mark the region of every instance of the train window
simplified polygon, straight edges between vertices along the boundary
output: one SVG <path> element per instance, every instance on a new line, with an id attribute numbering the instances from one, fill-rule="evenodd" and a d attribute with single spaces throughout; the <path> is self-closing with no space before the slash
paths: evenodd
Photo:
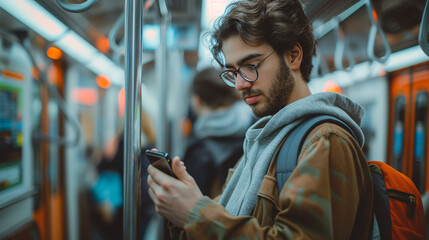
<path id="1" fill-rule="evenodd" d="M 423 193 L 425 189 L 426 163 L 425 158 L 426 160 L 427 145 L 426 147 L 427 138 L 426 140 L 427 132 L 427 127 L 428 105 L 428 93 L 425 91 L 420 91 L 417 95 L 416 100 L 415 121 L 414 144 L 413 172 L 412 179 L 419 191 Z"/>
<path id="2" fill-rule="evenodd" d="M 404 142 L 403 140 L 404 136 L 405 118 L 405 113 L 406 101 L 404 96 L 400 95 L 395 99 L 394 114 L 393 144 L 393 148 L 392 157 L 393 155 L 392 163 L 392 167 L 399 171 L 402 171 L 403 155 L 403 146 Z"/>

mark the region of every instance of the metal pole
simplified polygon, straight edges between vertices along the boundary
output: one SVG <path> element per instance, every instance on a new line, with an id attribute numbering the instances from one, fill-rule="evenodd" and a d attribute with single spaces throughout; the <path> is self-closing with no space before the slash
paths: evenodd
<path id="1" fill-rule="evenodd" d="M 160 104 L 159 119 L 159 123 L 157 129 L 157 148 L 161 151 L 169 151 L 168 146 L 167 135 L 168 129 L 167 114 L 167 98 L 168 94 L 166 94 L 168 90 L 167 87 L 168 58 L 167 33 L 168 29 L 171 19 L 171 15 L 168 11 L 167 6 L 164 0 L 159 0 L 158 2 L 159 10 L 161 15 L 160 38 L 160 47 L 159 51 L 160 59 L 160 66 L 157 68 L 160 79 L 158 87 L 158 100 Z"/>
<path id="2" fill-rule="evenodd" d="M 168 56 L 167 35 L 168 27 L 171 21 L 171 15 L 168 10 L 165 0 L 159 0 L 157 1 L 161 18 L 160 31 L 160 46 L 156 54 L 157 59 L 156 64 L 157 76 L 159 77 L 159 81 L 157 87 L 158 96 L 158 100 L 160 104 L 158 115 L 159 119 L 157 126 L 157 130 L 156 147 L 161 151 L 170 151 L 168 147 L 168 137 L 167 106 L 168 94 L 167 83 L 168 61 Z M 158 230 L 158 239 L 164 239 L 166 230 L 165 227 L 164 219 L 162 219 L 160 226 Z"/>
<path id="3" fill-rule="evenodd" d="M 124 204 L 123 213 L 124 217 L 123 226 L 123 239 L 128 240 L 134 240 L 141 239 L 140 201 L 141 195 L 141 172 L 140 153 L 141 149 L 140 144 L 140 132 L 141 85 L 141 77 L 142 33 L 142 17 L 143 13 L 142 4 L 142 0 L 126 0 L 125 9 L 125 68 L 126 66 L 125 77 L 125 119 L 124 132 L 124 189 L 123 193 Z"/>

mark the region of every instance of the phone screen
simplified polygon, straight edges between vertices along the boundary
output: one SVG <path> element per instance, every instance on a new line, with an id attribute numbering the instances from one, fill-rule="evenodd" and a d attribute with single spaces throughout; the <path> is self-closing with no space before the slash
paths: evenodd
<path id="1" fill-rule="evenodd" d="M 168 154 L 169 153 L 158 152 L 147 150 L 146 153 L 146 155 L 151 165 L 162 171 L 167 174 L 173 177 L 176 177 L 173 172 L 171 166 L 171 162 L 172 162 Z"/>

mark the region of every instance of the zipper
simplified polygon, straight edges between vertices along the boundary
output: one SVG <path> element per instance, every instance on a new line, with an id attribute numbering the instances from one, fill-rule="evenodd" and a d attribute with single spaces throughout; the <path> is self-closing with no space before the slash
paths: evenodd
<path id="1" fill-rule="evenodd" d="M 416 203 L 416 199 L 415 195 L 403 192 L 396 190 L 390 189 L 386 189 L 387 191 L 388 197 L 401 201 L 408 204 L 409 208 L 408 215 L 410 218 L 413 218 L 415 214 Z"/>

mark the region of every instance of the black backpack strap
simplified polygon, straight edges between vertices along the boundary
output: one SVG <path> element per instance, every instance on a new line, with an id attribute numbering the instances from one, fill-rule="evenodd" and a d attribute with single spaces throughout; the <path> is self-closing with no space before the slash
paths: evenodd
<path id="1" fill-rule="evenodd" d="M 297 161 L 303 145 L 305 140 L 310 132 L 319 125 L 327 122 L 336 124 L 342 127 L 346 130 L 356 139 L 356 137 L 350 127 L 342 121 L 335 117 L 327 115 L 319 115 L 317 116 L 311 117 L 305 120 L 292 130 L 292 132 L 286 136 L 286 140 L 281 142 L 284 144 L 280 144 L 273 157 L 273 159 L 277 159 L 276 174 L 276 178 L 279 195 L 285 183 L 288 179 L 297 165 Z"/>
<path id="2" fill-rule="evenodd" d="M 374 220 L 378 224 L 374 224 L 374 227 L 378 227 L 378 232 L 373 231 L 372 239 L 376 239 L 391 240 L 392 238 L 391 230 L 392 228 L 390 212 L 390 205 L 388 195 L 385 184 L 384 176 L 382 171 L 381 171 L 380 167 L 375 164 L 368 164 L 373 181 L 374 205 L 373 207 L 375 216 Z"/>

